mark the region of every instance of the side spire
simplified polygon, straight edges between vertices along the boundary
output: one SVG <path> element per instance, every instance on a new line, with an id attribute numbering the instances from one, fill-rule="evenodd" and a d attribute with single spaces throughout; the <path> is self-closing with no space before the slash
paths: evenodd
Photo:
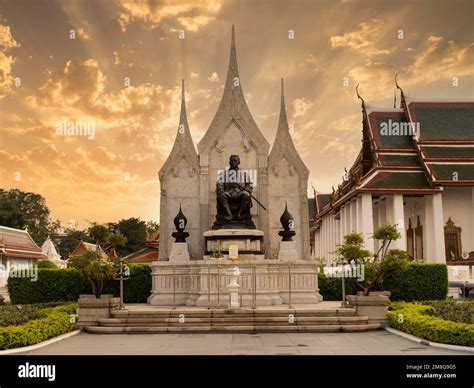
<path id="1" fill-rule="evenodd" d="M 189 127 L 187 119 L 186 107 L 185 100 L 185 96 L 184 79 L 182 79 L 182 90 L 181 107 L 180 118 L 178 130 L 178 134 L 184 134 L 184 131 L 189 132 Z"/>
<path id="2" fill-rule="evenodd" d="M 282 77 L 281 82 L 281 100 L 280 109 L 279 122 L 277 132 L 277 137 L 279 132 L 283 132 L 284 134 L 288 134 L 289 137 L 289 127 L 286 113 L 286 109 L 284 93 L 284 80 Z"/>

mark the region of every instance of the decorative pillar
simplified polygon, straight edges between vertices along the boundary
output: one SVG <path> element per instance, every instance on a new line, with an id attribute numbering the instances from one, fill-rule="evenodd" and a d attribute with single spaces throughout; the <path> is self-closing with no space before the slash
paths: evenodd
<path id="1" fill-rule="evenodd" d="M 364 245 L 370 252 L 374 252 L 374 240 L 372 237 L 374 231 L 373 216 L 372 193 L 364 193 L 358 198 L 360 207 L 360 233 L 362 233 L 364 237 Z"/>
<path id="2" fill-rule="evenodd" d="M 356 200 L 352 200 L 351 203 L 350 208 L 351 206 L 351 229 L 350 233 L 359 231 L 357 229 L 357 205 Z"/>
<path id="3" fill-rule="evenodd" d="M 433 262 L 446 263 L 445 251 L 444 230 L 444 224 L 442 200 L 442 196 L 441 192 L 436 194 L 425 196 L 425 217 L 426 237 L 426 241 L 424 241 L 424 254 L 427 262 Z"/>
<path id="4" fill-rule="evenodd" d="M 396 249 L 407 250 L 406 231 L 403 198 L 403 194 L 394 194 L 387 196 L 386 211 L 387 223 L 393 224 L 397 224 L 397 229 L 401 236 L 401 238 L 391 243 L 391 248 Z"/>
<path id="5" fill-rule="evenodd" d="M 347 235 L 351 233 L 351 219 L 350 206 L 350 202 L 346 202 L 345 207 L 345 216 L 346 222 L 345 227 L 345 231 L 344 235 Z"/>

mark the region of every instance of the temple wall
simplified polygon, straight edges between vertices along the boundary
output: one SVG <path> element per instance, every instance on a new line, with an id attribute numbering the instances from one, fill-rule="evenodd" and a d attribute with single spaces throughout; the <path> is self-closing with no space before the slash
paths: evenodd
<path id="1" fill-rule="evenodd" d="M 288 211 L 293 215 L 296 235 L 292 238 L 296 243 L 297 250 L 299 258 L 304 258 L 309 255 L 309 234 L 307 202 L 307 197 L 303 205 L 301 197 L 302 185 L 295 169 L 289 165 L 286 159 L 281 159 L 278 165 L 269 166 L 268 182 L 269 210 L 268 208 L 269 235 L 270 245 L 267 251 L 267 258 L 277 258 L 279 249 L 279 243 L 282 239 L 277 233 L 282 230 L 280 218 L 285 209 L 285 203 L 287 203 Z M 305 234 L 307 238 L 305 242 Z"/>
<path id="2" fill-rule="evenodd" d="M 186 217 L 188 222 L 186 228 L 190 235 L 187 239 L 190 254 L 191 258 L 198 258 L 200 241 L 199 224 L 200 217 L 199 206 L 199 175 L 192 170 L 183 158 L 177 166 L 168 174 L 164 178 L 161 183 L 160 224 L 163 230 L 160 234 L 160 260 L 167 260 L 171 249 L 171 244 L 175 239 L 170 235 L 176 231 L 173 221 L 179 210 L 180 203 L 181 204 L 183 213 Z"/>

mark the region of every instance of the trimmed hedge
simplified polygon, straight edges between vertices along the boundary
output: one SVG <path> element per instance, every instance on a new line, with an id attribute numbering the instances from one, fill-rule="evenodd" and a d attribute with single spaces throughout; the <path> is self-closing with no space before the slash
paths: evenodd
<path id="1" fill-rule="evenodd" d="M 328 277 L 322 273 L 318 273 L 318 280 L 319 292 L 323 297 L 323 301 L 342 301 L 342 279 L 334 277 Z M 346 279 L 345 285 L 345 289 L 346 295 L 350 295 L 355 294 L 358 290 L 354 283 L 350 279 Z"/>
<path id="2" fill-rule="evenodd" d="M 130 277 L 128 280 L 124 280 L 124 303 L 146 303 L 151 293 L 152 285 L 151 268 L 147 265 L 129 265 L 130 269 Z M 115 296 L 119 296 L 120 290 L 120 281 L 113 281 L 108 283 L 103 292 L 105 294 L 114 294 Z"/>
<path id="3" fill-rule="evenodd" d="M 8 349 L 32 345 L 71 331 L 74 327 L 74 320 L 70 318 L 75 312 L 78 307 L 78 303 L 69 303 L 56 307 L 42 309 L 37 312 L 38 318 L 19 326 L 14 326 L 0 327 L 0 349 Z"/>
<path id="4" fill-rule="evenodd" d="M 448 274 L 446 264 L 428 263 L 410 263 L 409 267 L 405 272 L 393 274 L 385 279 L 382 285 L 381 289 L 391 291 L 391 295 L 390 299 L 393 301 L 410 301 L 433 300 L 442 300 L 446 299 L 448 291 Z"/>
<path id="5" fill-rule="evenodd" d="M 12 304 L 19 304 L 42 303 L 58 301 L 77 301 L 80 294 L 92 294 L 90 285 L 85 282 L 80 272 L 72 267 L 65 269 L 38 269 L 38 279 L 35 283 L 28 278 L 19 278 L 9 277 L 7 284 Z M 127 303 L 146 303 L 147 299 L 151 292 L 151 267 L 144 265 L 130 265 L 130 279 L 124 281 L 124 301 Z M 112 280 L 104 287 L 103 294 L 110 294 L 119 295 L 119 281 Z"/>
<path id="6" fill-rule="evenodd" d="M 12 304 L 19 304 L 42 303 L 60 301 L 77 301 L 80 294 L 91 294 L 90 288 L 83 279 L 81 273 L 75 269 L 71 268 L 65 269 L 38 269 L 38 277 L 37 281 L 33 281 L 29 278 L 22 278 L 8 277 L 7 286 Z"/>
<path id="7" fill-rule="evenodd" d="M 435 311 L 434 307 L 417 303 L 395 302 L 389 306 L 394 310 L 389 312 L 389 321 L 391 327 L 424 339 L 435 342 L 449 344 L 474 347 L 474 324 L 460 323 L 442 319 L 433 315 Z"/>

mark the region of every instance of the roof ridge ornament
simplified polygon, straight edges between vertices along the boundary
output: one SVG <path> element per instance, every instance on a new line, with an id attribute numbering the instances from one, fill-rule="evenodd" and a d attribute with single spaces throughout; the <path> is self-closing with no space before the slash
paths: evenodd
<path id="1" fill-rule="evenodd" d="M 361 100 L 361 105 L 364 112 L 366 111 L 365 103 L 364 99 L 360 96 L 358 89 L 359 89 L 359 84 L 357 84 L 356 87 L 356 93 L 357 97 Z"/>
<path id="2" fill-rule="evenodd" d="M 400 96 L 400 108 L 401 108 L 405 109 L 406 105 L 404 92 L 402 88 L 399 85 L 397 81 L 398 74 L 397 72 L 394 78 L 396 88 L 400 90 L 401 95 Z"/>

